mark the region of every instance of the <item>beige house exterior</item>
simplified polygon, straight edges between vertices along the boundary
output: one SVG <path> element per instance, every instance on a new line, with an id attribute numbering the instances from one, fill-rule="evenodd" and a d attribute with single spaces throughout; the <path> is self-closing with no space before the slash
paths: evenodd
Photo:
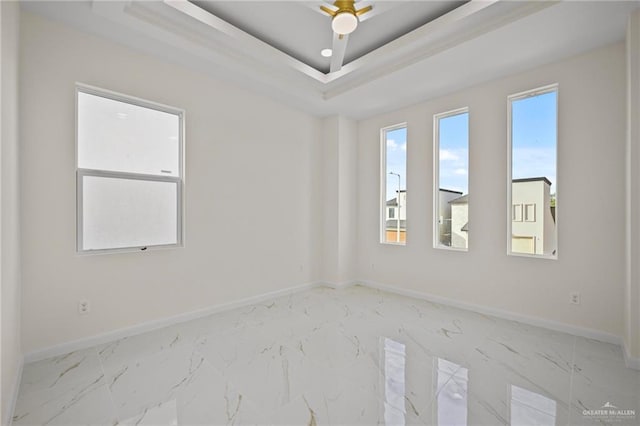
<path id="1" fill-rule="evenodd" d="M 387 201 L 385 207 L 385 242 L 406 242 L 406 190 L 401 190 L 399 198 L 400 202 L 398 206 L 398 196 L 392 199 Z"/>
<path id="2" fill-rule="evenodd" d="M 468 203 L 469 195 L 467 194 L 450 201 L 451 209 L 451 247 L 455 248 L 468 249 Z"/>
<path id="3" fill-rule="evenodd" d="M 550 189 L 551 183 L 546 177 L 518 179 L 512 180 L 512 197 L 511 216 L 512 222 L 511 251 L 515 253 L 546 255 L 554 255 L 556 251 L 555 224 L 555 219 L 552 214 Z"/>
<path id="4" fill-rule="evenodd" d="M 544 177 L 517 179 L 512 180 L 512 195 L 511 218 L 512 222 L 511 252 L 516 253 L 544 255 L 554 255 L 557 249 L 556 234 L 555 209 L 551 207 L 550 181 Z M 468 194 L 449 201 L 451 218 L 451 247 L 462 248 L 468 248 Z"/>
<path id="5" fill-rule="evenodd" d="M 440 188 L 438 196 L 439 197 L 438 204 L 438 224 L 436 233 L 437 237 L 436 245 L 444 246 L 448 247 L 452 246 L 452 208 L 451 201 L 462 196 L 462 192 Z"/>

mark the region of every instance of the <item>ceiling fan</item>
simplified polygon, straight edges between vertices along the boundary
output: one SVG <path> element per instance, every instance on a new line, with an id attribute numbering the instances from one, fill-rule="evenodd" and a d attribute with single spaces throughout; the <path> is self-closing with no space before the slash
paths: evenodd
<path id="1" fill-rule="evenodd" d="M 332 17 L 332 30 L 339 35 L 347 35 L 353 32 L 357 27 L 359 21 L 358 17 L 372 10 L 373 6 L 369 5 L 360 9 L 356 9 L 355 4 L 355 0 L 336 0 L 333 4 L 333 8 L 328 7 L 325 5 L 320 5 L 320 9 L 327 14 Z"/>
<path id="2" fill-rule="evenodd" d="M 328 15 L 332 18 L 331 27 L 334 33 L 333 38 L 330 72 L 340 71 L 345 55 L 348 38 L 348 35 L 355 31 L 361 19 L 360 17 L 373 9 L 371 4 L 356 10 L 355 0 L 337 0 L 332 4 L 323 4 L 319 6 L 321 11 Z"/>

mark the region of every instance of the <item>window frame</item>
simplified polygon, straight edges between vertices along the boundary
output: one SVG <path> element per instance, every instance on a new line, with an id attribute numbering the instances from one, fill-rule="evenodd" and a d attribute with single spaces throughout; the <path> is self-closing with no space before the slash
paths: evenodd
<path id="1" fill-rule="evenodd" d="M 185 135 L 185 110 L 159 103 L 77 82 L 75 88 L 75 157 L 76 179 L 76 254 L 80 255 L 137 252 L 160 249 L 180 248 L 184 246 L 184 169 L 185 149 L 184 145 Z M 79 93 L 83 93 L 171 114 L 177 115 L 179 120 L 178 141 L 178 176 L 152 175 L 148 174 L 116 171 L 89 169 L 79 167 L 79 157 L 78 153 L 79 145 L 78 133 L 79 121 Z M 176 243 L 155 245 L 94 249 L 84 249 L 83 244 L 84 233 L 83 228 L 84 223 L 83 208 L 83 179 L 87 176 L 133 180 L 137 180 L 172 183 L 176 184 Z"/>
<path id="2" fill-rule="evenodd" d="M 536 222 L 536 204 L 534 203 L 525 203 L 523 207 L 523 221 L 532 223 Z M 532 206 L 532 213 L 533 211 L 532 217 L 534 218 L 530 218 L 528 212 L 528 207 Z"/>
<path id="3" fill-rule="evenodd" d="M 468 248 L 448 246 L 441 244 L 439 240 L 440 214 L 439 215 L 440 191 L 440 182 L 439 178 L 440 168 L 440 158 L 439 154 L 440 148 L 440 120 L 446 118 L 466 113 L 468 116 L 468 120 L 467 124 L 468 128 L 467 148 L 468 152 L 467 164 L 468 164 L 467 184 L 469 184 L 470 166 L 469 162 L 470 154 L 470 108 L 466 106 L 433 115 L 433 208 L 433 248 L 452 251 L 469 252 Z M 468 206 L 468 214 L 470 217 L 470 206 Z"/>
<path id="4" fill-rule="evenodd" d="M 557 211 L 559 188 L 559 178 L 560 174 L 558 168 L 559 151 L 560 115 L 559 105 L 560 93 L 559 83 L 553 83 L 547 85 L 520 92 L 507 96 L 507 205 L 508 217 L 511 217 L 513 172 L 512 167 L 513 154 L 512 139 L 513 116 L 512 111 L 512 103 L 516 101 L 549 93 L 556 92 L 556 100 L 555 104 L 556 114 L 556 125 L 555 134 L 556 138 L 555 153 L 555 168 L 556 174 L 555 191 L 556 197 L 555 236 L 556 249 L 554 254 L 533 254 L 517 252 L 512 251 L 512 220 L 507 220 L 507 256 L 525 257 L 541 259 L 557 260 L 559 251 L 559 225 Z M 524 223 L 524 210 L 522 216 Z"/>
<path id="5" fill-rule="evenodd" d="M 523 204 L 519 203 L 517 204 L 513 204 L 512 207 L 512 222 L 523 222 Z"/>
<path id="6" fill-rule="evenodd" d="M 407 153 L 408 151 L 408 144 L 409 138 L 407 121 L 393 125 L 380 128 L 380 165 L 379 169 L 380 181 L 380 199 L 379 204 L 380 208 L 379 233 L 379 240 L 381 244 L 400 246 L 406 246 L 408 238 L 408 234 L 407 227 L 405 222 L 405 242 L 386 241 L 386 182 L 387 178 L 386 161 L 387 157 L 386 136 L 388 132 L 404 128 L 407 129 Z M 408 175 L 408 155 L 405 153 L 405 164 Z M 409 190 L 407 176 L 405 176 L 405 191 Z M 400 193 L 397 194 L 398 204 L 400 203 Z M 397 220 L 400 221 L 401 216 L 398 211 L 398 216 Z M 405 211 L 406 218 L 405 221 L 409 220 Z"/>

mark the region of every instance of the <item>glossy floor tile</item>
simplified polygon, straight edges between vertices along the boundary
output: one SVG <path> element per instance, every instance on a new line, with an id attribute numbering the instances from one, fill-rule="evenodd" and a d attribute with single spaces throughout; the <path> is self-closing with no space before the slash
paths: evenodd
<path id="1" fill-rule="evenodd" d="M 14 425 L 406 425 L 640 425 L 640 372 L 625 368 L 621 349 L 617 346 L 432 303 L 357 286 L 341 290 L 319 288 L 203 318 L 31 364 L 25 366 L 14 419 Z"/>

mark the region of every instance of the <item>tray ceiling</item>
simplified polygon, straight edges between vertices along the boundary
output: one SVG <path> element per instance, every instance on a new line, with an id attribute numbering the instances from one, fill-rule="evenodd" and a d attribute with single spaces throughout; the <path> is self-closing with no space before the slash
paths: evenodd
<path id="1" fill-rule="evenodd" d="M 344 66 L 337 71 L 326 73 L 327 65 L 319 54 L 319 49 L 328 47 L 331 35 L 330 18 L 317 11 L 318 2 L 259 2 L 253 7 L 241 0 L 221 3 L 178 0 L 151 1 L 143 0 L 107 1 L 78 0 L 74 1 L 21 1 L 21 9 L 42 15 L 168 61 L 207 73 L 211 76 L 262 94 L 278 101 L 320 116 L 339 114 L 360 118 L 389 111 L 584 52 L 608 44 L 624 40 L 629 13 L 640 6 L 638 1 L 509 1 L 487 0 L 460 2 L 405 1 L 383 2 L 364 0 L 357 5 L 373 4 L 372 16 L 360 24 L 349 43 Z M 298 30 L 285 30 L 273 24 L 279 19 L 292 20 L 299 23 Z M 251 9 L 251 16 L 242 15 L 245 8 Z M 422 19 L 429 21 L 412 30 Z M 200 6 L 214 10 L 219 16 Z"/>
<path id="2" fill-rule="evenodd" d="M 332 47 L 333 33 L 331 29 L 331 18 L 320 11 L 320 5 L 332 3 L 315 2 L 271 1 L 209 1 L 192 1 L 192 3 L 243 31 L 323 73 L 329 73 L 330 58 L 321 57 L 320 50 Z M 355 32 L 349 35 L 343 64 L 347 64 L 440 17 L 467 2 L 465 1 L 356 1 L 356 8 L 372 5 L 372 11 L 362 16 Z"/>

